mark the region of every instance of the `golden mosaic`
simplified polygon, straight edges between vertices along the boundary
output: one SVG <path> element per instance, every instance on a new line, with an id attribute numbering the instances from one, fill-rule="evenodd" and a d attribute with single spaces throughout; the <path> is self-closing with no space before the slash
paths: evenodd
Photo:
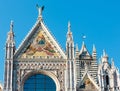
<path id="1" fill-rule="evenodd" d="M 56 52 L 55 49 L 49 41 L 48 43 L 48 40 L 45 36 L 42 30 L 41 30 L 33 41 L 28 47 L 26 51 L 23 53 L 22 57 L 25 58 L 27 56 L 32 56 L 37 57 L 35 56 L 39 57 L 38 56 L 42 57 L 51 56 L 49 57 L 53 56 L 56 57 L 54 56 L 58 57 L 59 55 L 60 54 Z"/>
<path id="2" fill-rule="evenodd" d="M 82 89 L 84 89 L 91 90 L 89 89 L 94 90 L 97 89 L 95 87 L 88 77 L 85 77 L 85 78 L 82 85 L 79 87 Z"/>

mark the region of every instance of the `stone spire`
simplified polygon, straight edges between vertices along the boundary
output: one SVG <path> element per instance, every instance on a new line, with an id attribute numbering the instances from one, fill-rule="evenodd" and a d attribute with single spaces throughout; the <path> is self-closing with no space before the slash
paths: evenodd
<path id="1" fill-rule="evenodd" d="M 10 28 L 10 32 L 13 32 L 13 21 L 11 20 Z"/>
<path id="2" fill-rule="evenodd" d="M 85 43 L 86 42 L 82 41 L 82 47 L 85 46 Z"/>
<path id="3" fill-rule="evenodd" d="M 97 52 L 96 54 L 96 48 L 94 44 L 93 45 L 92 57 L 95 59 L 96 59 L 97 54 L 96 56 Z"/>
<path id="4" fill-rule="evenodd" d="M 10 31 L 8 32 L 7 43 L 11 43 L 9 42 L 14 43 L 14 38 L 13 25 L 13 21 L 11 21 L 10 27 Z"/>
<path id="5" fill-rule="evenodd" d="M 78 44 L 76 44 L 76 52 L 78 52 L 79 51 Z"/>
<path id="6" fill-rule="evenodd" d="M 14 38 L 13 25 L 13 21 L 11 21 L 10 27 L 10 31 L 8 33 L 6 44 L 6 54 L 5 67 L 5 72 L 4 83 L 5 81 L 4 86 L 4 91 L 13 91 L 12 88 L 13 90 L 12 85 L 13 81 L 12 83 L 13 79 L 13 58 L 15 50 L 15 43 Z"/>
<path id="7" fill-rule="evenodd" d="M 72 43 L 73 39 L 73 38 L 71 30 L 71 25 L 69 20 L 68 24 L 68 28 L 67 37 L 67 41 L 71 41 Z"/>
<path id="8" fill-rule="evenodd" d="M 93 45 L 93 52 L 96 52 L 96 48 L 94 44 Z"/>
<path id="9" fill-rule="evenodd" d="M 69 20 L 68 25 L 68 33 L 70 33 L 71 29 L 71 25 Z"/>
<path id="10" fill-rule="evenodd" d="M 72 34 L 71 29 L 71 25 L 69 21 L 68 23 L 68 30 L 67 35 L 66 48 L 67 58 L 70 59 L 74 59 L 74 43 Z"/>
<path id="11" fill-rule="evenodd" d="M 108 63 L 108 56 L 105 51 L 104 49 L 103 51 L 102 62 L 104 63 Z"/>
<path id="12" fill-rule="evenodd" d="M 76 88 L 75 84 L 72 83 L 75 82 L 75 68 L 74 63 L 75 65 L 74 56 L 74 43 L 72 34 L 71 29 L 71 25 L 69 21 L 68 23 L 68 30 L 67 35 L 66 46 L 66 50 L 67 60 L 68 58 L 67 64 L 68 68 L 67 69 L 67 77 L 68 75 L 67 80 L 68 78 L 67 83 L 67 87 L 68 91 L 77 91 L 75 90 Z"/>
<path id="13" fill-rule="evenodd" d="M 114 63 L 114 59 L 112 57 L 111 60 L 111 68 L 114 69 L 115 67 Z"/>
<path id="14" fill-rule="evenodd" d="M 82 54 L 84 52 L 88 52 L 88 51 L 84 42 L 83 40 L 82 42 L 82 46 L 79 54 Z"/>

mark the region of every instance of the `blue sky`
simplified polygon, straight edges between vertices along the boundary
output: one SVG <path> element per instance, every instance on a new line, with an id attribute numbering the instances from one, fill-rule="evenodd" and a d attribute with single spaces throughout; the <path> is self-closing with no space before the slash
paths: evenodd
<path id="1" fill-rule="evenodd" d="M 43 12 L 43 18 L 46 25 L 56 38 L 62 47 L 64 49 L 65 49 L 66 37 L 68 20 L 69 21 L 71 22 L 71 30 L 73 33 L 74 41 L 76 45 L 76 42 L 79 46 L 79 50 L 81 47 L 82 39 L 82 35 L 84 34 L 88 37 L 85 39 L 85 43 L 90 53 L 92 50 L 92 45 L 95 44 L 97 51 L 98 57 L 98 59 L 101 55 L 104 48 L 105 50 L 109 56 L 109 62 L 111 58 L 114 58 L 115 64 L 120 70 L 120 0 L 0 0 L 0 50 L 0 65 L 1 63 L 0 70 L 0 81 L 3 83 L 4 64 L 5 56 L 4 57 L 5 51 L 5 44 L 7 33 L 9 30 L 10 25 L 10 21 L 13 20 L 14 22 L 14 29 L 15 35 L 16 47 L 18 47 L 21 42 L 35 23 L 37 19 L 38 13 L 37 9 L 36 8 L 36 4 L 39 4 L 40 6 L 44 5 L 45 7 L 44 11 Z"/>

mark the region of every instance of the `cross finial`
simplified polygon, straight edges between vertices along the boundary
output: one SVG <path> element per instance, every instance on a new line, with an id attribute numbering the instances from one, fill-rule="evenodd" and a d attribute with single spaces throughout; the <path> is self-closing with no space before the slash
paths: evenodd
<path id="1" fill-rule="evenodd" d="M 38 10 L 38 17 L 41 18 L 42 18 L 42 11 L 44 10 L 44 6 L 41 7 L 37 4 L 36 6 Z"/>

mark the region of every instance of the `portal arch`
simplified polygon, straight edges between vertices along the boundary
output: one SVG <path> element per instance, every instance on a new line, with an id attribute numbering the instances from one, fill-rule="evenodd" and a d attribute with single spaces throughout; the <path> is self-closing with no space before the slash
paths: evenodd
<path id="1" fill-rule="evenodd" d="M 21 85 L 22 87 L 21 86 L 21 91 L 24 91 L 24 84 L 28 78 L 29 79 L 31 76 L 36 75 L 41 75 L 39 74 L 47 76 L 53 80 L 56 86 L 56 91 L 60 91 L 60 85 L 59 81 L 54 73 L 53 73 L 49 71 L 42 70 L 40 71 L 32 71 L 28 73 L 23 77 Z"/>

